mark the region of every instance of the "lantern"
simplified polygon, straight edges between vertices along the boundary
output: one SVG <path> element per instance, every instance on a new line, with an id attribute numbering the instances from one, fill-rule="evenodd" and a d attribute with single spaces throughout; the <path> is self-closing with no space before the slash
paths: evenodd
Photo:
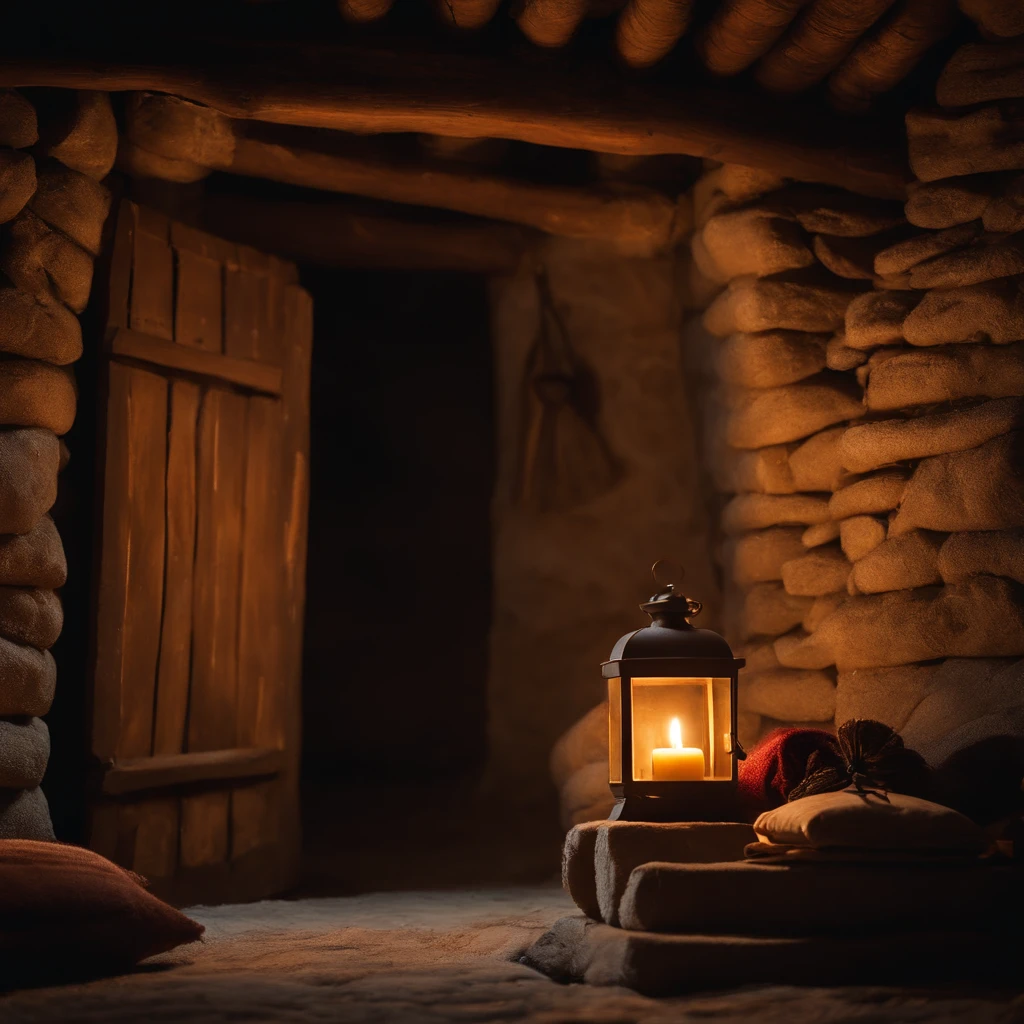
<path id="1" fill-rule="evenodd" d="M 661 561 L 652 568 L 659 591 L 640 607 L 652 618 L 652 624 L 622 636 L 601 668 L 609 688 L 609 783 L 618 801 L 610 816 L 612 820 L 655 821 L 735 821 L 738 761 L 746 756 L 737 740 L 737 699 L 738 671 L 746 661 L 735 658 L 727 642 L 714 631 L 692 627 L 688 619 L 699 614 L 702 605 L 679 592 L 683 572 Z"/>

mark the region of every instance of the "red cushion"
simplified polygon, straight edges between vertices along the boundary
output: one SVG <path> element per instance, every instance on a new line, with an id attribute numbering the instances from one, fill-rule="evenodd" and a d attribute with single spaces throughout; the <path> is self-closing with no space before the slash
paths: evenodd
<path id="1" fill-rule="evenodd" d="M 199 939 L 205 928 L 148 892 L 134 875 L 95 853 L 76 846 L 26 840 L 0 840 L 0 961 L 9 962 L 11 958 L 39 965 L 44 959 L 63 970 L 73 959 L 99 967 L 127 967 L 156 954 Z"/>

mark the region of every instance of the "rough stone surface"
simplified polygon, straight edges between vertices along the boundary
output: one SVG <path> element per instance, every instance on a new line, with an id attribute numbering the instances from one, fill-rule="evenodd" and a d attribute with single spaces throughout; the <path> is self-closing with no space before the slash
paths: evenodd
<path id="1" fill-rule="evenodd" d="M 1024 588 L 1014 581 L 988 576 L 976 576 L 961 584 L 898 591 L 848 599 L 818 625 L 817 631 L 799 642 L 783 645 L 777 640 L 775 649 L 780 662 L 788 667 L 821 669 L 835 664 L 840 671 L 907 664 L 946 657 L 1004 657 L 1024 655 Z"/>
<path id="2" fill-rule="evenodd" d="M 878 274 L 896 274 L 912 271 L 920 265 L 946 253 L 958 249 L 977 238 L 982 229 L 981 221 L 977 221 L 938 231 L 917 234 L 879 252 L 875 260 L 874 269 Z M 930 287 L 926 284 L 920 286 L 911 276 L 912 287 Z"/>
<path id="3" fill-rule="evenodd" d="M 747 388 L 771 388 L 796 382 L 812 376 L 825 368 L 827 335 L 790 331 L 768 331 L 755 334 L 740 333 L 729 336 L 717 345 L 714 359 L 715 367 L 720 379 L 727 384 Z"/>
<path id="4" fill-rule="evenodd" d="M 784 563 L 803 554 L 804 550 L 801 540 L 802 529 L 798 527 L 775 527 L 743 534 L 726 542 L 724 562 L 733 581 L 741 587 L 760 582 L 783 579 L 782 568 Z"/>
<path id="5" fill-rule="evenodd" d="M 78 318 L 60 302 L 42 301 L 30 294 L 8 287 L 0 289 L 0 352 L 42 360 L 59 365 L 64 365 L 76 361 L 82 355 L 82 334 Z"/>
<path id="6" fill-rule="evenodd" d="M 1024 584 L 1024 529 L 1013 529 L 1000 531 L 962 532 L 950 534 L 939 550 L 937 566 L 944 583 L 959 583 L 974 575 L 983 574 L 1003 576 Z"/>
<path id="7" fill-rule="evenodd" d="M 833 720 L 835 712 L 835 683 L 830 675 L 821 671 L 779 669 L 746 679 L 742 684 L 739 701 L 742 706 L 758 714 L 779 720 L 824 722 Z"/>
<path id="8" fill-rule="evenodd" d="M 777 583 L 755 584 L 745 593 L 740 614 L 740 625 L 741 639 L 748 639 L 755 636 L 781 635 L 799 624 L 813 603 L 813 599 L 788 595 L 782 585 Z"/>
<path id="9" fill-rule="evenodd" d="M 726 440 L 733 447 L 751 449 L 800 440 L 835 424 L 862 417 L 864 412 L 859 390 L 846 376 L 827 372 L 819 376 L 782 387 L 742 391 L 735 396 L 728 414 L 726 429 Z"/>
<path id="10" fill-rule="evenodd" d="M 55 643 L 63 624 L 63 612 L 59 596 L 52 590 L 27 587 L 0 586 L 0 636 L 18 643 L 46 650 Z"/>
<path id="11" fill-rule="evenodd" d="M 926 459 L 919 464 L 904 491 L 899 509 L 890 526 L 890 536 L 906 533 L 916 528 L 949 532 L 957 531 L 998 530 L 1024 526 L 1024 465 L 1022 461 L 1024 433 L 1016 431 L 996 438 L 976 448 Z"/>
<path id="12" fill-rule="evenodd" d="M 945 346 L 896 354 L 871 368 L 865 395 L 866 406 L 871 410 L 884 411 L 975 398 L 994 398 L 1024 396 L 1024 342 L 1002 346 L 976 345 Z"/>
<path id="13" fill-rule="evenodd" d="M 54 522 L 49 515 L 44 515 L 30 531 L 21 535 L 16 534 L 0 535 L 0 585 L 23 587 L 40 587 L 52 589 L 62 587 L 66 581 L 67 567 L 63 546 Z"/>
<path id="14" fill-rule="evenodd" d="M 775 654 L 772 642 L 761 641 L 752 643 L 737 645 L 734 649 L 735 657 L 746 659 L 746 667 L 742 671 L 744 675 L 753 675 L 760 672 L 773 670 L 781 667 Z"/>
<path id="15" fill-rule="evenodd" d="M 1021 274 L 1024 270 L 1024 244 L 1015 235 L 1005 239 L 998 235 L 993 237 L 985 236 L 970 244 L 919 264 L 912 269 L 909 274 L 911 287 L 919 289 L 964 287 Z M 949 231 L 962 230 L 958 228 Z"/>
<path id="16" fill-rule="evenodd" d="M 934 665 L 904 665 L 894 667 L 861 669 L 838 673 L 836 689 L 836 723 L 842 723 L 854 719 L 873 719 L 884 723 L 900 733 L 927 691 L 931 679 L 938 667 Z"/>
<path id="17" fill-rule="evenodd" d="M 755 206 L 747 206 L 741 209 L 721 213 L 708 219 L 703 227 L 702 239 L 705 250 L 723 281 L 746 274 L 763 276 L 813 265 L 814 257 L 798 225 L 790 221 L 773 216 Z"/>
<path id="18" fill-rule="evenodd" d="M 928 347 L 953 343 L 988 342 L 1003 344 L 1024 339 L 1024 278 L 1014 276 L 1008 278 L 960 287 L 937 288 L 927 293 L 921 301 L 905 318 L 902 330 L 906 341 L 912 345 Z"/>
<path id="19" fill-rule="evenodd" d="M 723 509 L 721 517 L 721 528 L 727 534 L 734 534 L 781 525 L 823 523 L 829 518 L 829 503 L 826 498 L 811 494 L 777 495 L 751 494 L 737 494 Z"/>
<path id="20" fill-rule="evenodd" d="M 76 407 L 76 398 L 73 374 L 70 369 L 35 360 L 12 359 L 0 362 L 0 425 L 43 428 L 57 435 L 65 434 L 73 424 Z"/>
<path id="21" fill-rule="evenodd" d="M 828 543 L 839 538 L 840 534 L 838 522 L 829 522 L 808 526 L 801 535 L 801 543 L 804 548 L 811 549 Z"/>
<path id="22" fill-rule="evenodd" d="M 34 788 L 42 781 L 49 755 L 50 744 L 48 728 L 41 718 L 0 719 L 0 788 L 15 789 Z"/>
<path id="23" fill-rule="evenodd" d="M 852 592 L 866 594 L 926 586 L 943 582 L 938 567 L 938 554 L 946 535 L 923 530 L 914 531 L 889 538 L 854 563 L 851 574 Z"/>
<path id="24" fill-rule="evenodd" d="M 601 911 L 597 897 L 594 855 L 598 831 L 605 823 L 597 820 L 575 825 L 567 833 L 563 847 L 561 876 L 563 888 L 583 913 L 595 920 L 601 920 Z"/>
<path id="25" fill-rule="evenodd" d="M 936 98 L 943 107 L 962 107 L 997 100 L 1024 97 L 1024 43 L 1017 38 L 998 43 L 970 43 L 959 48 L 947 62 L 940 75 L 936 87 Z M 961 9 L 975 19 L 987 34 L 1006 37 L 1024 35 L 1024 14 L 1013 0 L 961 0 Z"/>
<path id="26" fill-rule="evenodd" d="M 26 839 L 45 842 L 55 840 L 47 801 L 41 788 L 36 787 L 31 789 L 11 790 L 0 790 L 0 839 Z"/>
<path id="27" fill-rule="evenodd" d="M 5 223 L 13 219 L 20 213 L 31 198 L 36 188 L 36 174 L 35 163 L 30 155 L 10 150 L 0 149 L 0 223 Z"/>
<path id="28" fill-rule="evenodd" d="M 62 234 L 52 229 L 30 210 L 24 210 L 10 225 L 0 253 L 0 268 L 17 287 L 39 299 L 58 299 L 76 313 L 81 313 L 87 305 L 92 283 L 93 261 L 88 253 Z"/>
<path id="29" fill-rule="evenodd" d="M 871 291 L 855 297 L 846 309 L 844 336 L 846 345 L 852 348 L 867 350 L 900 343 L 903 339 L 903 324 L 906 317 L 922 298 L 921 292 L 911 291 Z"/>
<path id="30" fill-rule="evenodd" d="M 107 188 L 86 174 L 67 167 L 58 161 L 52 159 L 38 169 L 38 185 L 29 205 L 30 209 L 50 227 L 61 232 L 94 258 L 100 253 L 103 226 L 110 209 L 111 195 Z"/>
<path id="31" fill-rule="evenodd" d="M 34 144 L 38 138 L 38 126 L 35 108 L 25 96 L 12 89 L 0 90 L 0 145 L 17 149 L 25 148 Z"/>
<path id="32" fill-rule="evenodd" d="M 994 196 L 998 194 L 1009 175 L 997 173 L 995 174 L 971 175 L 932 182 L 913 181 L 908 187 L 908 197 L 905 207 L 906 217 L 911 224 L 924 228 L 943 229 L 980 219 Z"/>
<path id="33" fill-rule="evenodd" d="M 59 453 L 58 439 L 51 431 L 40 429 L 0 429 L 0 534 L 27 534 L 37 525 L 56 500 Z M 3 367 L 9 364 L 0 364 L 0 382 Z"/>
<path id="34" fill-rule="evenodd" d="M 975 173 L 1024 169 L 1024 140 L 1022 136 L 1020 102 L 1008 101 L 965 112 L 929 110 L 912 110 L 906 116 L 910 167 L 921 181 L 930 181 Z"/>
<path id="35" fill-rule="evenodd" d="M 738 823 L 675 823 L 607 822 L 598 827 L 593 862 L 598 902 L 603 922 L 619 926 L 619 906 L 633 870 L 652 861 L 672 863 L 711 863 L 743 860 L 745 845 L 757 840 L 750 825 Z"/>
<path id="36" fill-rule="evenodd" d="M 817 597 L 846 590 L 847 580 L 851 571 L 850 563 L 838 545 L 829 545 L 816 548 L 782 565 L 781 578 L 788 593 L 800 596 Z"/>
<path id="37" fill-rule="evenodd" d="M 50 710 L 55 690 L 56 668 L 54 660 L 48 651 L 42 651 L 0 637 L 0 716 L 43 716 Z"/>
<path id="38" fill-rule="evenodd" d="M 839 459 L 839 444 L 845 428 L 838 427 L 816 433 L 793 451 L 789 458 L 789 466 L 796 490 L 817 492 L 834 491 L 843 486 L 845 475 Z"/>
<path id="39" fill-rule="evenodd" d="M 830 339 L 826 347 L 825 359 L 827 368 L 838 371 L 847 371 L 853 369 L 867 362 L 868 356 L 864 351 L 850 347 L 845 344 L 845 335 L 837 334 Z"/>
<path id="40" fill-rule="evenodd" d="M 829 502 L 829 518 L 839 521 L 855 516 L 887 513 L 900 505 L 908 480 L 908 472 L 900 470 L 886 470 L 871 474 L 835 492 Z"/>
<path id="41" fill-rule="evenodd" d="M 542 251 L 553 294 L 576 352 L 596 377 L 601 398 L 600 425 L 624 473 L 610 492 L 558 515 L 543 515 L 513 502 L 522 440 L 522 386 L 528 358 L 536 339 L 538 305 L 532 270 L 494 282 L 493 303 L 499 463 L 492 514 L 494 537 L 494 597 L 488 689 L 490 765 L 486 786 L 496 799 L 554 808 L 555 794 L 547 766 L 556 739 L 601 697 L 598 667 L 619 635 L 646 622 L 636 606 L 650 595 L 645 568 L 668 552 L 686 566 L 688 587 L 705 603 L 700 624 L 716 628 L 718 599 L 709 516 L 702 491 L 694 427 L 679 342 L 681 315 L 672 260 L 618 258 L 596 245 L 554 239 Z"/>
<path id="42" fill-rule="evenodd" d="M 802 628 L 808 633 L 813 632 L 823 620 L 835 610 L 846 598 L 846 594 L 833 593 L 816 598 L 801 622 Z"/>
<path id="43" fill-rule="evenodd" d="M 839 524 L 841 546 L 844 553 L 852 563 L 864 557 L 874 550 L 886 539 L 888 526 L 887 519 L 880 516 L 863 514 L 844 518 Z"/>
<path id="44" fill-rule="evenodd" d="M 118 131 L 108 93 L 89 90 L 51 90 L 39 107 L 39 149 L 42 154 L 55 158 L 65 165 L 98 181 L 104 178 L 112 169 L 118 148 Z"/>
<path id="45" fill-rule="evenodd" d="M 1024 426 L 1024 398 L 996 399 L 974 406 L 909 418 L 878 420 L 850 426 L 844 433 L 840 442 L 842 464 L 851 472 L 862 473 L 891 464 L 969 449 Z"/>

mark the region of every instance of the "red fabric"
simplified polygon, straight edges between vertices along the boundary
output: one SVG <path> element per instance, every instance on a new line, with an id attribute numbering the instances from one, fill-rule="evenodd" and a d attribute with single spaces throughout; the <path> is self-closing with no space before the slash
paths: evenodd
<path id="1" fill-rule="evenodd" d="M 841 757 L 837 741 L 832 734 L 823 730 L 802 728 L 778 728 L 764 738 L 739 765 L 738 782 L 740 797 L 749 811 L 755 813 L 777 807 L 786 802 L 789 794 L 805 777 L 808 761 L 813 753 L 819 752 L 819 766 L 832 763 L 841 764 Z"/>
<path id="2" fill-rule="evenodd" d="M 0 966 L 9 967 L 11 960 L 66 969 L 73 960 L 92 969 L 129 967 L 141 960 L 199 939 L 205 928 L 146 891 L 136 876 L 96 853 L 71 845 L 23 840 L 0 840 Z"/>

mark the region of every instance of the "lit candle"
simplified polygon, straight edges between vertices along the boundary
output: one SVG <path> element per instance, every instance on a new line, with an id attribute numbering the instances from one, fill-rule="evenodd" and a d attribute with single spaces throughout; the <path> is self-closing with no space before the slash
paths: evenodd
<path id="1" fill-rule="evenodd" d="M 655 748 L 652 752 L 652 780 L 657 781 L 703 781 L 705 761 L 703 751 L 699 748 L 687 748 L 683 746 L 681 724 L 679 718 L 672 718 L 669 731 L 671 747 L 665 748 Z"/>

